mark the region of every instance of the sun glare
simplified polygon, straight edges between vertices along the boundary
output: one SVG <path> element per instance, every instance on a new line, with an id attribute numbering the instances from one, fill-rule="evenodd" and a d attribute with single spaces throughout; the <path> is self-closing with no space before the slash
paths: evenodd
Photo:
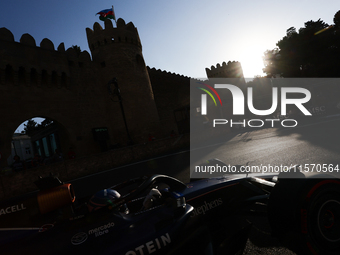
<path id="1" fill-rule="evenodd" d="M 253 78 L 256 76 L 261 75 L 259 76 L 264 76 L 264 74 L 262 70 L 264 67 L 263 60 L 262 58 L 265 50 L 260 46 L 258 45 L 253 45 L 253 47 L 251 47 L 243 48 L 240 56 L 237 61 L 240 61 L 242 66 L 243 72 L 245 78 Z"/>
<path id="2" fill-rule="evenodd" d="M 262 76 L 264 75 L 262 70 L 264 67 L 262 59 L 262 53 L 255 53 L 251 54 L 245 55 L 240 58 L 241 66 L 242 64 L 243 73 L 245 78 L 254 78 L 254 77 L 259 75 Z"/>

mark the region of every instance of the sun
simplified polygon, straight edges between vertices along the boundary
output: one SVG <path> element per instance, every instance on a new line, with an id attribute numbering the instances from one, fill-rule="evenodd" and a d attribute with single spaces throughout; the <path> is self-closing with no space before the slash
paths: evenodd
<path id="1" fill-rule="evenodd" d="M 256 47 L 251 47 L 253 48 L 248 48 L 243 50 L 238 61 L 240 62 L 242 67 L 243 71 L 244 78 L 253 78 L 256 76 L 264 76 L 263 70 L 264 66 L 262 56 L 263 58 L 263 50 Z"/>

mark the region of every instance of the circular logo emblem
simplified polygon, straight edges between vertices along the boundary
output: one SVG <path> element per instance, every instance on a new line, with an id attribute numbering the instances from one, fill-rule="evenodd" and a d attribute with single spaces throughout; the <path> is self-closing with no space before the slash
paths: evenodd
<path id="1" fill-rule="evenodd" d="M 87 234 L 83 232 L 80 232 L 76 234 L 71 238 L 71 243 L 74 245 L 78 245 L 83 243 L 87 240 L 88 236 Z"/>

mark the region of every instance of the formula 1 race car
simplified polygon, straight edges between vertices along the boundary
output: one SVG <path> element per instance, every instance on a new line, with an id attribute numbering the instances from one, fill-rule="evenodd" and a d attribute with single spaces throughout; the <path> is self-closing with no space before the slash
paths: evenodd
<path id="1" fill-rule="evenodd" d="M 0 205 L 1 242 L 1 254 L 112 254 L 135 255 L 158 254 L 242 254 L 252 225 L 246 217 L 256 201 L 267 204 L 269 221 L 275 234 L 281 238 L 294 237 L 289 243 L 295 243 L 300 248 L 315 254 L 338 254 L 340 247 L 340 182 L 335 179 L 310 179 L 306 178 L 292 179 L 269 174 L 256 176 L 250 175 L 231 175 L 218 178 L 198 180 L 185 184 L 174 178 L 163 175 L 145 176 L 127 181 L 98 192 L 90 198 L 76 200 L 71 184 L 64 184 L 54 177 L 46 177 L 36 182 L 41 191 L 33 198 Z"/>

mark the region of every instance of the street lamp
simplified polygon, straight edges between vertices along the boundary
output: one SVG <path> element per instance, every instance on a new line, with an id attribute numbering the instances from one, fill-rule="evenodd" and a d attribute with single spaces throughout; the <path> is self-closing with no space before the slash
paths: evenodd
<path id="1" fill-rule="evenodd" d="M 129 132 L 126 119 L 124 110 L 122 102 L 122 98 L 120 92 L 119 85 L 118 87 L 117 79 L 114 77 L 113 79 L 109 81 L 108 86 L 108 90 L 110 95 L 117 95 L 119 101 L 122 114 L 124 123 L 128 138 L 128 144 L 131 145 L 133 144 L 133 142 L 129 133 Z M 112 88 L 112 85 L 114 85 L 114 88 Z"/>

